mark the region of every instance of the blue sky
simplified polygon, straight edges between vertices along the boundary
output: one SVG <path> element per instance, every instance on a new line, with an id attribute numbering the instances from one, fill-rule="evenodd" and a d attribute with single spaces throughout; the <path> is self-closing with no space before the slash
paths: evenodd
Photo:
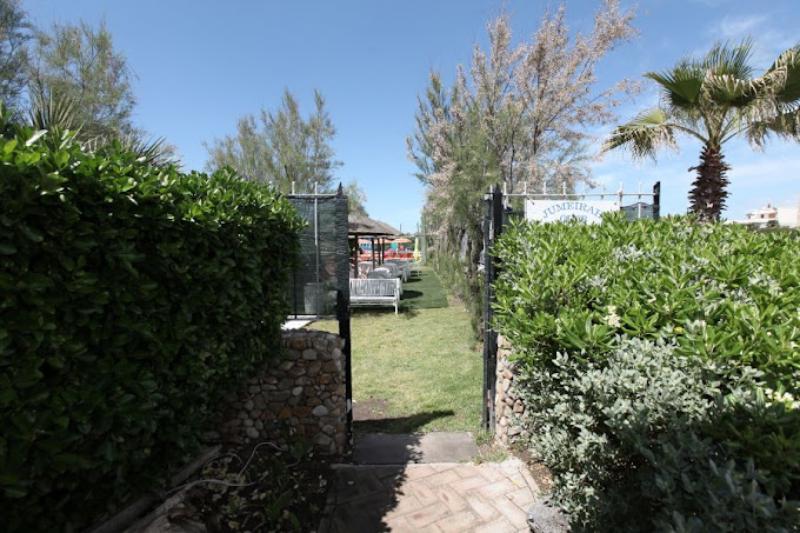
<path id="1" fill-rule="evenodd" d="M 417 95 L 424 90 L 430 69 L 439 70 L 450 80 L 458 63 L 468 63 L 474 43 L 486 44 L 485 23 L 504 7 L 512 16 L 516 40 L 532 35 L 548 2 L 529 0 L 405 0 L 398 2 L 336 0 L 248 1 L 170 0 L 104 1 L 96 0 L 23 0 L 23 5 L 36 25 L 83 20 L 95 23 L 104 18 L 136 76 L 136 124 L 176 145 L 186 168 L 202 169 L 207 156 L 203 143 L 232 132 L 240 115 L 277 106 L 284 87 L 292 91 L 307 111 L 311 106 L 314 88 L 321 90 L 338 131 L 334 144 L 338 159 L 344 163 L 338 174 L 342 182 L 357 179 L 367 193 L 369 214 L 407 230 L 414 230 L 425 195 L 406 156 L 405 139 L 413 130 Z M 639 0 L 635 25 L 641 33 L 636 40 L 622 46 L 604 61 L 598 76 L 601 88 L 624 78 L 640 79 L 643 72 L 668 68 L 684 55 L 705 51 L 717 38 L 737 40 L 751 34 L 756 41 L 755 60 L 764 67 L 782 50 L 800 41 L 800 15 L 795 0 Z M 754 152 L 745 144 L 738 141 L 727 146 L 727 162 L 732 165 L 728 218 L 741 218 L 746 211 L 770 202 L 782 205 L 800 201 L 800 145 L 772 142 L 763 153 Z M 691 175 L 686 169 L 696 164 L 700 146 L 685 138 L 678 152 L 666 152 L 655 162 L 634 162 L 625 153 L 612 154 L 593 164 L 595 178 L 609 190 L 617 190 L 621 181 L 629 191 L 661 179 L 665 212 L 685 212 Z M 569 25 L 573 31 L 589 30 L 597 0 L 568 0 Z M 623 119 L 656 102 L 655 92 L 648 87 L 619 110 Z M 610 126 L 593 131 L 600 138 Z"/>

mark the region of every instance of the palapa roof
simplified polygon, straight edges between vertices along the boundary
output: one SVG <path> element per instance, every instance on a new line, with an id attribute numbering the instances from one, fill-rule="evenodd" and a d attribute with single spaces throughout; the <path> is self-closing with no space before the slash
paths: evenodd
<path id="1" fill-rule="evenodd" d="M 373 236 L 378 237 L 400 235 L 400 231 L 388 224 L 381 221 L 375 220 L 363 215 L 353 214 L 349 214 L 348 219 L 348 233 L 352 236 Z"/>

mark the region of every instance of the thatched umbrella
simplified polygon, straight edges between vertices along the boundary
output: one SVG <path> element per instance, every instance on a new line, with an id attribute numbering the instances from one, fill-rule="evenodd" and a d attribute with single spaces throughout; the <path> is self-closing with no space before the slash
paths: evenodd
<path id="1" fill-rule="evenodd" d="M 369 238 L 371 242 L 373 269 L 376 261 L 374 244 L 377 237 L 381 247 L 381 254 L 383 253 L 383 247 L 382 242 L 385 237 L 400 235 L 400 231 L 385 222 L 379 221 L 366 216 L 351 213 L 348 217 L 348 232 L 351 240 L 354 244 L 354 275 L 357 275 L 357 270 L 358 260 L 357 253 L 358 245 L 357 243 L 359 238 Z M 383 260 L 381 255 L 379 261 Z"/>

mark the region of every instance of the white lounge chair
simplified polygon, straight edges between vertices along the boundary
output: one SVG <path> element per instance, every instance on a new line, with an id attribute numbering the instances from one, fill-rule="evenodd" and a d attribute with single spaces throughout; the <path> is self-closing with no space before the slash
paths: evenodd
<path id="1" fill-rule="evenodd" d="M 379 267 L 367 273 L 367 279 L 392 279 L 396 277 L 392 273 L 388 268 Z"/>
<path id="2" fill-rule="evenodd" d="M 367 273 L 367 279 L 380 279 L 389 280 L 396 279 L 399 281 L 400 276 L 396 272 L 397 268 L 395 266 L 394 269 L 383 266 L 381 266 Z M 403 289 L 402 282 L 399 287 L 399 291 L 401 296 L 402 296 Z"/>
<path id="3" fill-rule="evenodd" d="M 401 275 L 403 282 L 407 282 L 410 277 L 411 271 L 408 261 L 395 259 L 396 260 L 387 260 L 384 264 L 391 265 L 395 265 L 398 269 Z"/>

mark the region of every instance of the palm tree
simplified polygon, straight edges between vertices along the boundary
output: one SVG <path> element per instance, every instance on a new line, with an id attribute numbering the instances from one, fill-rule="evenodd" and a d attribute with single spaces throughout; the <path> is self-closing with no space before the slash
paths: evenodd
<path id="1" fill-rule="evenodd" d="M 703 221 L 717 221 L 725 205 L 728 181 L 725 173 L 730 168 L 724 161 L 722 146 L 730 140 L 744 134 L 753 147 L 760 149 L 771 134 L 800 141 L 800 45 L 785 50 L 760 77 L 753 77 L 753 69 L 750 65 L 752 46 L 749 40 L 735 46 L 717 44 L 702 58 L 684 60 L 666 72 L 644 74 L 659 85 L 662 93 L 660 105 L 637 116 L 631 121 L 616 128 L 604 144 L 604 151 L 622 147 L 629 148 L 635 158 L 655 157 L 657 149 L 663 146 L 676 146 L 675 135 L 681 133 L 697 138 L 703 145 L 699 165 L 688 170 L 698 172 L 689 196 L 692 211 Z"/>

